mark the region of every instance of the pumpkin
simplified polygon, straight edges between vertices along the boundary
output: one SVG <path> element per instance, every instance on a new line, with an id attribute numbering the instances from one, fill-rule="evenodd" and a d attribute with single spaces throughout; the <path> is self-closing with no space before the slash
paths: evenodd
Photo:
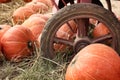
<path id="1" fill-rule="evenodd" d="M 95 43 L 97 44 L 91 44 L 87 46 L 80 51 L 75 55 L 73 59 L 68 66 L 67 69 L 65 76 L 65 80 L 120 80 L 120 58 L 116 51 L 114 50 L 110 47 L 103 44 Z"/>
<path id="2" fill-rule="evenodd" d="M 40 16 L 46 21 L 53 16 L 50 14 L 43 14 L 43 16 Z"/>
<path id="3" fill-rule="evenodd" d="M 59 39 L 60 38 L 68 40 L 72 40 L 72 35 L 73 37 L 74 33 L 76 33 L 77 28 L 75 23 L 76 22 L 72 21 L 67 22 L 70 23 L 68 24 L 72 26 L 71 27 L 74 32 L 72 32 L 67 24 L 68 23 L 63 24 L 57 32 L 56 35 Z M 64 51 L 64 48 L 65 50 L 67 46 L 63 44 L 56 44 L 55 42 L 54 47 L 54 49 L 57 51 Z"/>
<path id="4" fill-rule="evenodd" d="M 22 25 L 28 27 L 29 28 L 35 25 L 44 25 L 46 21 L 44 19 L 37 17 L 31 17 L 33 18 L 28 18 L 28 19 L 24 21 Z"/>
<path id="5" fill-rule="evenodd" d="M 35 25 L 31 27 L 30 28 L 30 29 L 34 35 L 37 40 L 42 31 L 44 27 L 45 23 L 44 23 L 39 25 Z"/>
<path id="6" fill-rule="evenodd" d="M 25 7 L 26 7 L 33 10 L 33 11 L 37 13 L 37 12 L 42 13 L 44 13 L 48 11 L 48 7 L 43 3 L 39 2 L 30 2 L 26 4 Z"/>
<path id="7" fill-rule="evenodd" d="M 42 14 L 36 13 L 38 14 L 34 14 L 29 17 L 30 18 L 34 17 L 38 17 L 44 19 L 46 21 L 53 16 L 50 14 Z"/>
<path id="8" fill-rule="evenodd" d="M 54 7 L 53 6 L 52 1 L 50 0 L 33 0 L 33 2 L 41 2 L 48 6 L 50 8 Z"/>
<path id="9" fill-rule="evenodd" d="M 11 0 L 0 0 L 0 3 L 4 3 L 11 2 Z"/>
<path id="10" fill-rule="evenodd" d="M 24 22 L 25 18 L 26 19 L 31 15 L 35 13 L 32 9 L 25 7 L 20 7 L 14 11 L 12 17 L 12 21 L 13 19 L 14 24 L 22 24 L 20 23 Z"/>
<path id="11" fill-rule="evenodd" d="M 0 40 L 1 38 L 6 31 L 12 26 L 4 24 L 2 25 L 0 25 Z"/>
<path id="12" fill-rule="evenodd" d="M 22 0 L 25 2 L 31 2 L 33 0 Z"/>
<path id="13" fill-rule="evenodd" d="M 14 62 L 21 61 L 22 59 L 22 58 L 32 55 L 32 54 L 34 50 L 34 42 L 36 42 L 35 39 L 34 35 L 32 34 L 31 30 L 23 26 L 19 25 L 16 25 L 12 27 L 2 36 L 1 40 L 2 48 L 2 50 L 4 55 L 6 59 Z"/>
<path id="14" fill-rule="evenodd" d="M 89 21 L 91 24 L 96 25 L 98 22 L 96 19 L 90 18 Z"/>
<path id="15" fill-rule="evenodd" d="M 93 30 L 93 37 L 95 38 L 109 34 L 110 32 L 107 27 L 107 25 L 106 27 L 103 23 L 99 23 L 98 26 L 97 24 Z"/>

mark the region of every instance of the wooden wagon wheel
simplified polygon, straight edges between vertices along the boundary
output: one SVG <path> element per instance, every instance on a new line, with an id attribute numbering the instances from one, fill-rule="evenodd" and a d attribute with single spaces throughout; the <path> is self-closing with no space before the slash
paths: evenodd
<path id="1" fill-rule="evenodd" d="M 77 53 L 80 50 L 86 46 L 90 44 L 98 43 L 102 43 L 107 45 L 109 44 L 104 43 L 104 41 L 111 41 L 109 45 L 113 48 L 120 54 L 120 35 L 119 37 L 120 31 L 120 24 L 114 14 L 106 9 L 96 5 L 87 3 L 77 3 L 79 4 L 74 4 L 63 8 L 58 11 L 53 17 L 49 19 L 43 30 L 40 42 L 40 48 L 42 55 L 48 58 L 49 58 L 53 59 L 57 54 L 55 53 L 57 52 L 55 48 L 55 44 L 61 44 L 67 46 L 67 47 L 69 50 L 72 49 L 73 53 Z M 110 32 L 109 34 L 101 36 L 97 38 L 93 38 L 90 33 L 91 33 L 92 29 L 94 29 L 94 27 L 91 27 L 91 24 L 87 24 L 81 21 L 86 20 L 92 18 L 96 20 L 100 23 L 104 23 Z M 75 34 L 73 35 L 69 35 L 72 36 L 68 39 L 61 37 L 57 36 L 58 31 L 60 30 L 62 25 L 66 24 L 70 26 L 68 26 L 69 30 Z M 74 21 L 77 26 L 76 31 L 72 30 L 72 26 L 68 24 L 70 21 Z"/>

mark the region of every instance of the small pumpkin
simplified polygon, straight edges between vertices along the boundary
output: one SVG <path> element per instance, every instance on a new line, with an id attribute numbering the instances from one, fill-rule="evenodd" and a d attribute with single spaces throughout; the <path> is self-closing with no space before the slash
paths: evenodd
<path id="1" fill-rule="evenodd" d="M 32 15 L 28 18 L 37 17 L 44 19 L 46 21 L 53 16 L 50 14 L 41 14 L 37 13 Z"/>
<path id="2" fill-rule="evenodd" d="M 72 29 L 73 30 L 70 29 L 67 23 L 63 24 L 57 32 L 56 35 L 59 39 L 60 38 L 68 40 L 72 40 L 73 35 L 76 33 L 77 27 L 74 21 L 70 21 L 68 22 Z M 66 50 L 66 45 L 62 44 L 56 44 L 55 42 L 54 47 L 54 49 L 57 51 L 64 51 L 65 48 Z M 73 31 L 75 32 L 72 32 Z"/>
<path id="3" fill-rule="evenodd" d="M 96 25 L 98 22 L 96 19 L 90 18 L 89 21 L 91 24 Z"/>
<path id="4" fill-rule="evenodd" d="M 46 21 L 53 16 L 50 14 L 43 14 L 43 16 L 40 16 Z"/>
<path id="5" fill-rule="evenodd" d="M 34 50 L 34 42 L 36 41 L 34 36 L 31 31 L 31 30 L 23 26 L 19 25 L 16 25 L 12 27 L 2 36 L 1 40 L 2 48 L 2 50 L 4 55 L 6 59 L 14 62 L 21 61 L 22 58 L 32 55 L 32 54 Z"/>
<path id="6" fill-rule="evenodd" d="M 110 33 L 110 32 L 107 27 L 107 25 L 106 27 L 103 23 L 99 23 L 98 26 L 97 24 L 93 30 L 93 37 L 96 38 L 102 36 L 103 36 Z"/>
<path id="7" fill-rule="evenodd" d="M 54 7 L 53 6 L 52 1 L 50 0 L 33 0 L 33 2 L 41 2 L 48 6 L 50 8 Z"/>
<path id="8" fill-rule="evenodd" d="M 4 3 L 11 2 L 11 0 L 0 0 L 0 3 Z"/>
<path id="9" fill-rule="evenodd" d="M 0 25 L 0 40 L 1 38 L 7 30 L 11 28 L 11 26 L 10 25 L 2 24 L 4 25 Z"/>
<path id="10" fill-rule="evenodd" d="M 44 19 L 37 17 L 31 17 L 33 18 L 29 18 L 24 21 L 22 25 L 28 27 L 29 28 L 35 25 L 45 25 L 45 21 L 46 22 Z"/>
<path id="11" fill-rule="evenodd" d="M 45 23 L 44 23 L 39 25 L 35 25 L 31 27 L 30 28 L 30 29 L 34 35 L 37 40 L 42 31 L 45 25 Z"/>
<path id="12" fill-rule="evenodd" d="M 67 70 L 65 76 L 65 80 L 120 80 L 120 58 L 116 51 L 114 50 L 110 47 L 103 44 L 95 43 L 97 44 L 91 44 L 84 48 L 76 54 L 76 55 L 70 63 L 67 68 Z"/>
<path id="13" fill-rule="evenodd" d="M 30 2 L 26 4 L 25 7 L 26 7 L 33 10 L 33 11 L 37 13 L 37 12 L 42 13 L 44 13 L 48 11 L 48 7 L 43 3 L 39 2 Z"/>
<path id="14" fill-rule="evenodd" d="M 12 21 L 13 19 L 14 24 L 22 24 L 20 23 L 24 22 L 25 18 L 26 19 L 31 15 L 35 13 L 32 9 L 25 7 L 20 7 L 14 11 L 12 17 Z"/>

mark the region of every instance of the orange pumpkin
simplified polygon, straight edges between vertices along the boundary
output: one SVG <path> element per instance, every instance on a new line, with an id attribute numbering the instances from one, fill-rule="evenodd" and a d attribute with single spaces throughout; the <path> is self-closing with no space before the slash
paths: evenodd
<path id="1" fill-rule="evenodd" d="M 116 52 L 116 51 L 112 49 L 113 48 L 107 46 L 103 44 L 95 43 L 97 44 L 93 44 L 89 45 L 81 50 L 81 51 L 77 53 L 77 54 L 70 63 L 67 68 L 66 74 L 65 76 L 65 80 L 120 80 L 120 58 Z"/>
<path id="2" fill-rule="evenodd" d="M 74 34 L 75 33 L 76 33 L 77 28 L 75 22 L 73 21 L 69 21 L 69 25 L 70 23 L 72 30 L 75 32 L 72 32 L 67 24 L 67 23 L 61 26 L 59 30 L 57 31 L 56 36 L 63 39 L 70 40 Z M 54 44 L 54 49 L 58 51 L 63 51 L 66 47 L 66 45 L 60 44 Z"/>
<path id="3" fill-rule="evenodd" d="M 36 13 L 38 14 L 34 14 L 29 17 L 30 18 L 34 17 L 38 17 L 44 19 L 46 21 L 53 16 L 50 14 L 40 14 Z"/>
<path id="4" fill-rule="evenodd" d="M 104 24 L 100 23 L 98 25 L 97 24 L 93 30 L 93 37 L 96 38 L 102 36 L 103 36 L 110 33 L 110 32 L 106 26 Z"/>
<path id="5" fill-rule="evenodd" d="M 41 2 L 48 6 L 49 8 L 53 7 L 52 1 L 50 0 L 33 0 L 33 2 Z"/>
<path id="6" fill-rule="evenodd" d="M 98 21 L 96 19 L 90 18 L 89 21 L 91 24 L 96 25 L 96 24 Z"/>
<path id="7" fill-rule="evenodd" d="M 30 28 L 30 29 L 34 35 L 37 40 L 42 31 L 44 27 L 45 23 L 44 23 L 39 25 L 35 25 L 31 27 Z"/>
<path id="8" fill-rule="evenodd" d="M 14 24 L 20 24 L 31 15 L 35 13 L 32 9 L 25 7 L 20 7 L 14 11 L 12 17 L 12 21 L 13 19 Z"/>
<path id="9" fill-rule="evenodd" d="M 43 16 L 40 16 L 46 21 L 53 16 L 50 14 L 43 14 Z"/>
<path id="10" fill-rule="evenodd" d="M 44 13 L 48 11 L 48 7 L 43 3 L 39 2 L 30 2 L 26 4 L 25 7 L 26 7 L 33 10 L 35 12 Z"/>
<path id="11" fill-rule="evenodd" d="M 11 2 L 11 0 L 0 0 L 0 3 L 4 3 Z"/>
<path id="12" fill-rule="evenodd" d="M 3 24 L 5 25 L 0 25 L 0 40 L 1 38 L 5 32 L 9 29 L 10 29 L 11 26 L 9 25 Z"/>
<path id="13" fill-rule="evenodd" d="M 33 0 L 22 0 L 25 2 L 31 2 Z"/>
<path id="14" fill-rule="evenodd" d="M 43 17 L 43 14 L 35 13 L 37 14 L 33 14 L 28 18 L 36 17 L 40 17 L 40 19 L 42 15 Z"/>
<path id="15" fill-rule="evenodd" d="M 31 17 L 33 18 L 28 18 L 28 19 L 24 21 L 22 25 L 30 28 L 31 27 L 35 25 L 44 25 L 46 21 L 44 19 L 37 17 Z"/>
<path id="16" fill-rule="evenodd" d="M 11 27 L 3 36 L 1 39 L 2 48 L 3 54 L 4 54 L 6 59 L 12 61 L 16 62 L 17 61 L 21 60 L 21 59 L 30 55 L 32 55 L 34 48 L 35 37 L 34 36 L 30 30 L 30 29 L 27 28 L 23 26 L 19 25 L 14 25 L 16 26 Z"/>

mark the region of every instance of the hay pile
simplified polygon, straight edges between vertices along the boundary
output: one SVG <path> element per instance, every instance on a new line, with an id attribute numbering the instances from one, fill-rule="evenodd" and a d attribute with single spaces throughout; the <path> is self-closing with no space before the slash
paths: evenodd
<path id="1" fill-rule="evenodd" d="M 12 26 L 13 25 L 12 20 L 12 15 L 15 10 L 19 7 L 24 5 L 25 3 L 21 0 L 12 0 L 12 2 L 8 3 L 1 3 L 0 6 L 0 24 L 8 24 Z"/>

